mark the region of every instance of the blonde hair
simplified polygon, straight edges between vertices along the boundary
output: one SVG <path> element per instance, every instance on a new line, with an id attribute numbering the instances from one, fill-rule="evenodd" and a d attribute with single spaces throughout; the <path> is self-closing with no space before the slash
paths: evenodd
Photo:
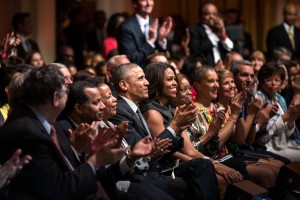
<path id="1" fill-rule="evenodd" d="M 233 78 L 233 74 L 228 70 L 220 70 L 218 71 L 217 72 L 218 78 L 219 80 L 219 84 L 221 81 L 222 80 L 229 77 L 229 78 Z"/>
<path id="2" fill-rule="evenodd" d="M 254 51 L 250 56 L 250 61 L 255 60 L 253 59 L 257 59 L 264 62 L 263 63 L 267 62 L 266 61 L 265 57 L 263 53 L 264 52 L 262 52 L 258 50 Z"/>

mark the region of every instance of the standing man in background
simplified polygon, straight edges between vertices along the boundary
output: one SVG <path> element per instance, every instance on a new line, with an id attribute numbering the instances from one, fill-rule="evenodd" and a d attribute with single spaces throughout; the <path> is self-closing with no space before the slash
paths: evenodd
<path id="1" fill-rule="evenodd" d="M 37 51 L 39 52 L 40 51 L 37 43 L 33 40 L 29 38 L 30 35 L 32 31 L 32 22 L 29 13 L 18 13 L 16 14 L 15 14 L 12 20 L 12 24 L 15 34 L 19 34 L 18 35 L 21 41 L 21 44 L 16 47 L 18 57 L 20 57 L 25 60 L 26 59 L 26 55 L 30 53 L 31 52 Z"/>
<path id="2" fill-rule="evenodd" d="M 267 37 L 267 47 L 269 59 L 271 59 L 273 54 L 274 49 L 277 47 L 284 47 L 291 51 L 293 56 L 299 58 L 299 54 L 300 46 L 300 29 L 295 26 L 298 14 L 298 10 L 296 5 L 292 3 L 289 3 L 285 5 L 283 13 L 284 18 L 284 22 L 281 24 L 269 30 Z"/>
<path id="3" fill-rule="evenodd" d="M 208 65 L 214 67 L 220 60 L 224 60 L 227 52 L 233 51 L 234 44 L 229 38 L 226 33 L 225 26 L 222 18 L 219 17 L 218 9 L 213 3 L 207 3 L 201 6 L 199 10 L 199 14 L 201 19 L 200 23 L 190 28 L 190 50 L 191 54 L 199 53 L 203 54 L 206 59 Z"/>
<path id="4" fill-rule="evenodd" d="M 167 50 L 167 37 L 171 29 L 172 25 L 172 17 L 167 17 L 160 28 L 158 24 L 158 19 L 151 19 L 149 16 L 153 10 L 154 4 L 154 0 L 131 0 L 132 5 L 134 9 L 134 14 L 126 20 L 121 24 L 118 30 L 117 39 L 119 47 L 119 53 L 127 55 L 130 61 L 144 67 L 146 60 L 147 56 L 153 54 L 156 50 L 161 51 Z"/>

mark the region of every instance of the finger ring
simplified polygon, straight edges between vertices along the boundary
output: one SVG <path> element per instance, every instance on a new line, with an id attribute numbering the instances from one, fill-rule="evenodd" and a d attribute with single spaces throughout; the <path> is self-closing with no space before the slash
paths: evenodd
<path id="1" fill-rule="evenodd" d="M 162 152 L 165 150 L 161 149 L 159 150 Z"/>

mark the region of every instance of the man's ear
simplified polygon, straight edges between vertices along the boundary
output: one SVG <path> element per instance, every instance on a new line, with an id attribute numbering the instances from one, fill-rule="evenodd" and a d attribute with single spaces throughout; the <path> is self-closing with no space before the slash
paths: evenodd
<path id="1" fill-rule="evenodd" d="M 59 95 L 57 91 L 55 91 L 53 97 L 53 104 L 56 108 L 59 104 L 59 99 L 60 99 Z"/>
<path id="2" fill-rule="evenodd" d="M 128 85 L 126 81 L 125 80 L 121 80 L 119 83 L 119 86 L 122 91 L 127 91 L 128 89 Z"/>
<path id="3" fill-rule="evenodd" d="M 77 102 L 74 106 L 74 111 L 77 113 L 82 114 L 81 108 L 81 104 L 80 106 Z"/>

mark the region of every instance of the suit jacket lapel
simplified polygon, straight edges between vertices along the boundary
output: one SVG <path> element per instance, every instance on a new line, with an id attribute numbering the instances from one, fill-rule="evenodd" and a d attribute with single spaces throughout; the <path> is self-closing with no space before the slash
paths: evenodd
<path id="1" fill-rule="evenodd" d="M 293 49 L 292 46 L 291 42 L 289 38 L 289 36 L 286 30 L 285 29 L 283 23 L 280 28 L 280 35 L 284 36 L 283 37 L 283 39 L 288 46 L 289 46 L 288 49 Z M 294 33 L 294 39 L 295 37 L 295 32 Z M 295 30 L 295 28 L 293 29 Z"/>
<path id="2" fill-rule="evenodd" d="M 132 117 L 133 121 L 133 123 L 137 125 L 137 127 L 134 127 L 137 129 L 139 134 L 140 134 L 142 138 L 148 135 L 148 134 L 141 121 L 137 115 L 127 103 L 123 98 L 119 96 L 118 99 L 118 103 L 122 104 L 122 108 L 123 107 L 129 112 Z M 141 131 L 138 130 L 140 129 Z"/>

